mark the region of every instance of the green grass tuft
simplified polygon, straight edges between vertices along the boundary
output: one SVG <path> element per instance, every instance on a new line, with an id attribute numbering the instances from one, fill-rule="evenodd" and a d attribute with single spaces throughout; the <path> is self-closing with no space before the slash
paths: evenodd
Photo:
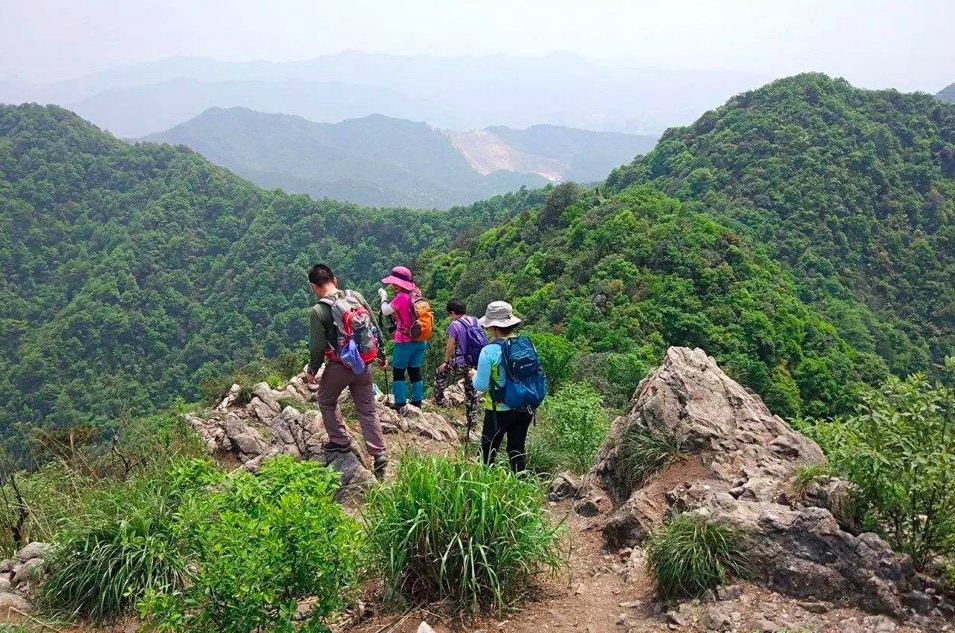
<path id="1" fill-rule="evenodd" d="M 169 525 L 170 508 L 160 502 L 153 507 L 133 513 L 129 518 L 108 520 L 70 535 L 57 550 L 48 568 L 49 575 L 41 587 L 42 602 L 51 610 L 93 620 L 106 620 L 128 613 L 147 590 L 170 591 L 182 586 L 187 576 L 186 565 L 175 544 Z"/>
<path id="2" fill-rule="evenodd" d="M 409 454 L 401 460 L 395 481 L 372 491 L 366 511 L 367 543 L 374 568 L 383 576 L 388 599 L 415 604 L 447 599 L 461 612 L 500 612 L 528 590 L 535 576 L 546 572 L 557 573 L 564 560 L 561 545 L 562 526 L 553 524 L 544 508 L 543 492 L 533 479 L 514 475 L 504 468 L 444 457 L 425 457 Z"/>
<path id="3" fill-rule="evenodd" d="M 648 563 L 659 593 L 664 598 L 695 596 L 726 582 L 729 577 L 744 576 L 746 568 L 745 537 L 737 528 L 725 524 L 713 522 L 697 515 L 684 513 L 671 518 L 651 536 L 648 548 Z"/>
<path id="4" fill-rule="evenodd" d="M 811 465 L 800 465 L 794 470 L 793 477 L 793 488 L 796 494 L 802 494 L 816 479 L 833 476 L 835 472 L 833 468 L 826 464 L 819 465 L 813 464 Z"/>
<path id="5" fill-rule="evenodd" d="M 679 459 L 681 455 L 680 443 L 677 437 L 667 431 L 639 424 L 633 424 L 626 431 L 619 452 L 619 468 L 624 482 L 631 490 L 641 487 L 651 475 Z"/>

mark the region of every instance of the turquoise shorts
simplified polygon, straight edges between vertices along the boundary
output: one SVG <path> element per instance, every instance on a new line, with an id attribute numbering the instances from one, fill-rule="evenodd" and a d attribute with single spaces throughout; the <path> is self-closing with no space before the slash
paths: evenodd
<path id="1" fill-rule="evenodd" d="M 393 368 L 400 369 L 404 369 L 409 367 L 418 368 L 422 366 L 425 352 L 427 345 L 426 341 L 419 342 L 397 343 L 393 347 L 392 364 Z"/>

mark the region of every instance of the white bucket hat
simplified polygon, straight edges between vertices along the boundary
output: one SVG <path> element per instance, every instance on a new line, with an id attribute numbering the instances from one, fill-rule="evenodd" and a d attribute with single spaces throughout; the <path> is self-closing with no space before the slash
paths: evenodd
<path id="1" fill-rule="evenodd" d="M 483 317 L 479 319 L 479 324 L 483 327 L 496 327 L 505 328 L 513 326 L 521 322 L 520 318 L 514 316 L 512 307 L 509 303 L 502 301 L 496 301 L 491 303 L 487 306 L 486 313 Z"/>

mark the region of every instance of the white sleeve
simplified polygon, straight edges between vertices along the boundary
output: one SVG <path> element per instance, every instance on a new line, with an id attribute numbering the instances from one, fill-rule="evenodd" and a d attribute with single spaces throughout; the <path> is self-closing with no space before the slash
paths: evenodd
<path id="1" fill-rule="evenodd" d="M 382 313 L 387 316 L 387 315 L 391 315 L 395 312 L 390 302 L 382 302 L 381 307 Z"/>

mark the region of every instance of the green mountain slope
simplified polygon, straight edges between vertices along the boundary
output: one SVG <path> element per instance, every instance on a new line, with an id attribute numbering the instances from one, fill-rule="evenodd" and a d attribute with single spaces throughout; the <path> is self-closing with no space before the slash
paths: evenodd
<path id="1" fill-rule="evenodd" d="M 925 368 L 955 349 L 955 110 L 923 94 L 861 90 L 823 75 L 809 74 L 781 80 L 755 91 L 739 95 L 690 126 L 667 131 L 654 151 L 612 174 L 607 183 L 616 190 L 647 182 L 681 199 L 701 202 L 710 211 L 723 213 L 747 227 L 757 242 L 770 245 L 772 254 L 793 271 L 800 297 L 821 309 L 857 349 L 880 354 L 897 374 Z M 859 301 L 869 308 L 864 313 L 856 309 Z"/>
<path id="2" fill-rule="evenodd" d="M 249 178 L 258 184 L 321 197 L 347 200 L 366 205 L 441 208 L 472 202 L 526 186 L 536 187 L 547 183 L 543 177 L 532 174 L 500 173 L 484 176 L 474 170 L 441 132 L 425 124 L 375 115 L 334 124 L 312 122 L 296 116 L 261 113 L 242 108 L 212 109 L 165 132 L 148 136 L 143 140 L 187 145 L 215 163 Z"/>
<path id="3" fill-rule="evenodd" d="M 0 268 L 0 433 L 11 448 L 22 449 L 26 433 L 34 427 L 97 423 L 139 413 L 177 396 L 194 397 L 201 377 L 226 373 L 233 365 L 280 349 L 299 348 L 306 336 L 305 309 L 313 302 L 303 271 L 315 261 L 332 262 L 344 283 L 370 292 L 382 272 L 398 262 L 413 260 L 415 253 L 491 225 L 524 201 L 522 197 L 499 198 L 452 213 L 366 210 L 352 205 L 264 191 L 181 147 L 125 144 L 61 108 L 30 106 L 0 107 Z"/>
<path id="4" fill-rule="evenodd" d="M 644 186 L 633 187 L 608 199 L 564 185 L 553 190 L 544 205 L 485 233 L 466 248 L 428 254 L 428 291 L 431 295 L 469 297 L 472 305 L 481 306 L 494 299 L 509 299 L 531 327 L 553 331 L 567 338 L 581 356 L 575 364 L 575 377 L 596 382 L 607 397 L 620 406 L 626 403 L 635 384 L 670 345 L 701 346 L 737 378 L 763 395 L 773 411 L 781 415 L 826 414 L 845 409 L 853 400 L 854 387 L 859 381 L 871 382 L 885 375 L 885 365 L 877 356 L 852 349 L 826 318 L 799 299 L 793 279 L 730 222 Z"/>
<path id="5" fill-rule="evenodd" d="M 955 103 L 955 82 L 942 90 L 936 95 L 936 98 L 941 101 L 949 103 Z"/>

